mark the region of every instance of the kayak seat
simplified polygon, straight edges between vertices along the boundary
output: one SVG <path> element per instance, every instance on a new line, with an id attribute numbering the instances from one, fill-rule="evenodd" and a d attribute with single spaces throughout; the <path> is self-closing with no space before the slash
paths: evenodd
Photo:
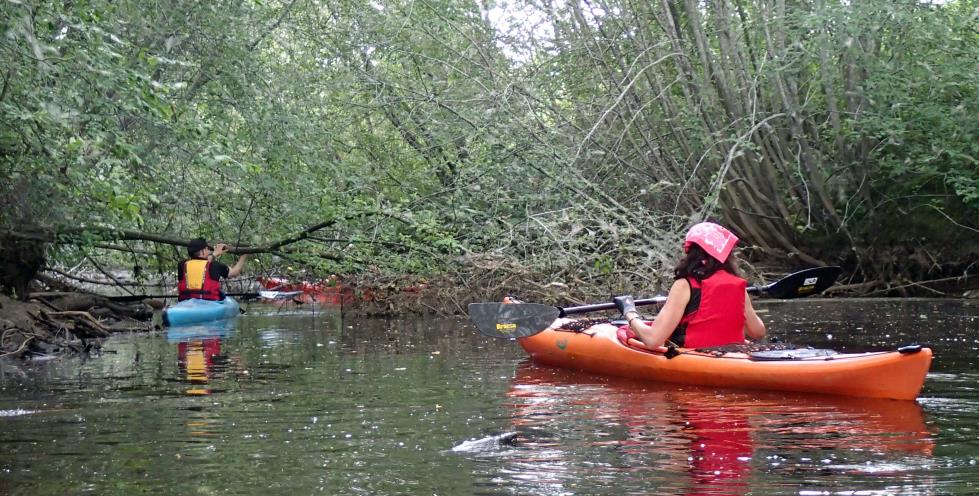
<path id="1" fill-rule="evenodd" d="M 627 324 L 618 327 L 617 332 L 617 338 L 622 344 L 630 348 L 650 353 L 663 354 L 668 352 L 668 348 L 663 346 L 652 348 L 645 345 L 642 341 L 638 340 L 637 334 Z"/>

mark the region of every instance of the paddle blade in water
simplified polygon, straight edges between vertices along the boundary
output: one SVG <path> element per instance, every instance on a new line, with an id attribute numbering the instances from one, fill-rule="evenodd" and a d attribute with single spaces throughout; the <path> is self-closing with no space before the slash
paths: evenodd
<path id="1" fill-rule="evenodd" d="M 471 303 L 468 308 L 470 317 L 480 332 L 486 336 L 504 339 L 515 339 L 534 335 L 549 327 L 558 318 L 559 309 L 552 306 L 528 303 L 511 304 L 495 303 Z"/>
<path id="2" fill-rule="evenodd" d="M 803 297 L 820 293 L 834 284 L 841 270 L 840 267 L 831 266 L 807 269 L 791 274 L 772 284 L 763 288 L 764 292 L 775 298 L 788 299 Z"/>

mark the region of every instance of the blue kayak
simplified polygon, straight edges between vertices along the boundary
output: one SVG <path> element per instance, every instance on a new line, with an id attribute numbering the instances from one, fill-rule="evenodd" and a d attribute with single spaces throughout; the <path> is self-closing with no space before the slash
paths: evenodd
<path id="1" fill-rule="evenodd" d="M 238 302 L 231 297 L 226 297 L 225 299 L 216 301 L 197 299 L 190 299 L 179 302 L 166 308 L 163 313 L 164 324 L 170 327 L 191 325 L 227 319 L 237 316 L 240 312 Z"/>

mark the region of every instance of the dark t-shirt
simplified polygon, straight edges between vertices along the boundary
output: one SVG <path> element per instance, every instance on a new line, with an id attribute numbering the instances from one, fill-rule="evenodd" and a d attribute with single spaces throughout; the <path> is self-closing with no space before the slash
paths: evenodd
<path id="1" fill-rule="evenodd" d="M 211 278 L 219 281 L 223 278 L 225 279 L 229 277 L 230 269 L 228 266 L 214 259 L 209 266 L 209 271 Z M 185 266 L 186 260 L 180 262 L 178 265 L 178 281 L 183 280 L 185 271 Z"/>

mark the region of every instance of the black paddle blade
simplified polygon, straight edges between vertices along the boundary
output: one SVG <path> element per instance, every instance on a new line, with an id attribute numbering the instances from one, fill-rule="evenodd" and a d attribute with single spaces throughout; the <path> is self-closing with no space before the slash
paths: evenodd
<path id="1" fill-rule="evenodd" d="M 820 293 L 834 284 L 841 271 L 841 267 L 833 266 L 826 266 L 807 269 L 791 274 L 767 286 L 759 288 L 764 292 L 775 298 L 790 299 L 809 296 Z"/>
<path id="2" fill-rule="evenodd" d="M 468 307 L 470 317 L 480 332 L 489 337 L 505 339 L 515 339 L 531 336 L 548 328 L 559 317 L 559 309 L 552 306 L 528 303 L 509 304 L 497 303 L 470 303 Z"/>

